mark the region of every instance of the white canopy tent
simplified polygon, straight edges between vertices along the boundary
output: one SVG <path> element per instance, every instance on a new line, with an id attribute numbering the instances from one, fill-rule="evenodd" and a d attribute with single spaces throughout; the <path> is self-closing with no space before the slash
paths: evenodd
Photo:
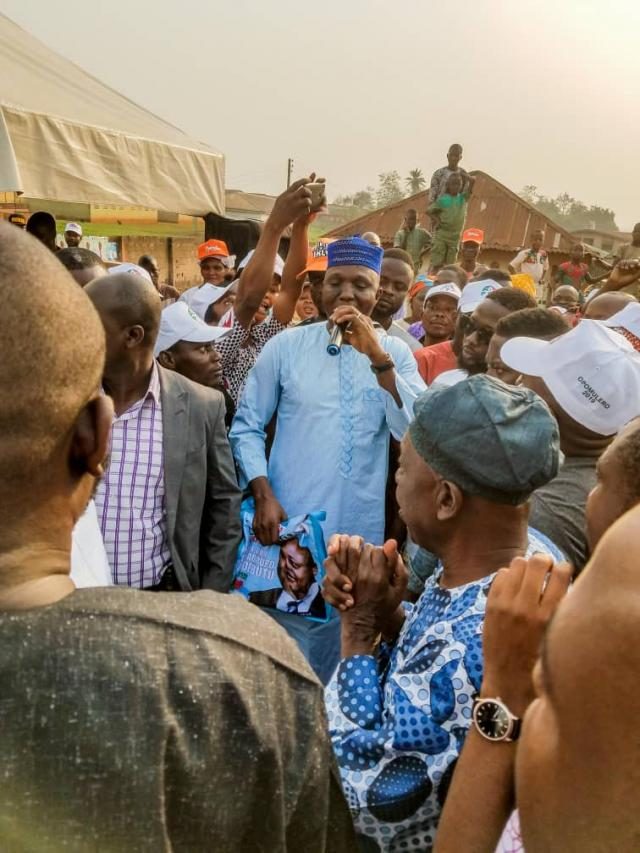
<path id="1" fill-rule="evenodd" d="M 100 204 L 137 205 L 153 209 L 195 215 L 224 214 L 224 155 L 190 138 L 183 132 L 102 83 L 68 60 L 58 55 L 0 13 L 0 191 L 18 192 L 30 197 L 60 201 Z"/>

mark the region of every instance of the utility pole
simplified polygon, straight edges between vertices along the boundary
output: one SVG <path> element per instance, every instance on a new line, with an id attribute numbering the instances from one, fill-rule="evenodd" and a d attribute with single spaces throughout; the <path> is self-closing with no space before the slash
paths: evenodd
<path id="1" fill-rule="evenodd" d="M 289 188 L 291 184 L 291 180 L 294 162 L 292 158 L 289 158 L 287 162 L 287 188 Z"/>

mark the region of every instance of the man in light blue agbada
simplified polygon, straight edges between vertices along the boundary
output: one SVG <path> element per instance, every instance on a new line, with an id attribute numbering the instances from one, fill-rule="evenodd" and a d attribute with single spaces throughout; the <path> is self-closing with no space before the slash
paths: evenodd
<path id="1" fill-rule="evenodd" d="M 263 545 L 277 541 L 279 522 L 287 517 L 325 510 L 325 538 L 345 528 L 376 544 L 383 543 L 385 522 L 385 487 L 388 470 L 388 450 L 390 435 L 401 440 L 413 416 L 413 403 L 425 387 L 407 344 L 375 327 L 370 317 L 377 299 L 383 250 L 357 237 L 336 241 L 328 246 L 328 267 L 322 291 L 323 305 L 330 322 L 288 330 L 273 338 L 265 347 L 249 376 L 229 437 L 244 486 L 248 483 L 256 504 L 254 531 Z M 336 324 L 344 330 L 344 340 L 337 356 L 327 352 L 331 331 Z M 266 427 L 276 414 L 275 438 L 268 461 L 265 450 Z"/>

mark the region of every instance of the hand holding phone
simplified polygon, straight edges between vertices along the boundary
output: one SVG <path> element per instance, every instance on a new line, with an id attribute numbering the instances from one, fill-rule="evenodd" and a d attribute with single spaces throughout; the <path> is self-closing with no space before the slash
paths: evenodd
<path id="1" fill-rule="evenodd" d="M 311 211 L 312 213 L 316 212 L 322 208 L 326 202 L 326 185 L 324 181 L 317 181 L 312 183 L 307 184 L 306 188 L 311 191 Z"/>

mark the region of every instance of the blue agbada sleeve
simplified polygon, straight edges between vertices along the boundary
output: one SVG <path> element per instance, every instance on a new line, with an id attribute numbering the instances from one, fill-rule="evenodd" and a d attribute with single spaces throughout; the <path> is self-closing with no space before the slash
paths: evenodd
<path id="1" fill-rule="evenodd" d="M 250 372 L 232 424 L 229 437 L 234 457 L 238 466 L 240 486 L 244 488 L 257 477 L 267 477 L 268 469 L 265 447 L 266 435 L 265 430 L 277 408 L 280 392 L 281 353 L 278 336 L 268 341 Z"/>
<path id="2" fill-rule="evenodd" d="M 418 370 L 417 362 L 408 346 L 400 340 L 387 336 L 383 341 L 384 349 L 392 355 L 395 365 L 396 387 L 403 406 L 399 408 L 393 397 L 385 391 L 385 411 L 386 421 L 390 431 L 394 438 L 399 441 L 403 438 L 413 418 L 414 404 L 418 396 L 426 390 L 426 386 Z"/>

